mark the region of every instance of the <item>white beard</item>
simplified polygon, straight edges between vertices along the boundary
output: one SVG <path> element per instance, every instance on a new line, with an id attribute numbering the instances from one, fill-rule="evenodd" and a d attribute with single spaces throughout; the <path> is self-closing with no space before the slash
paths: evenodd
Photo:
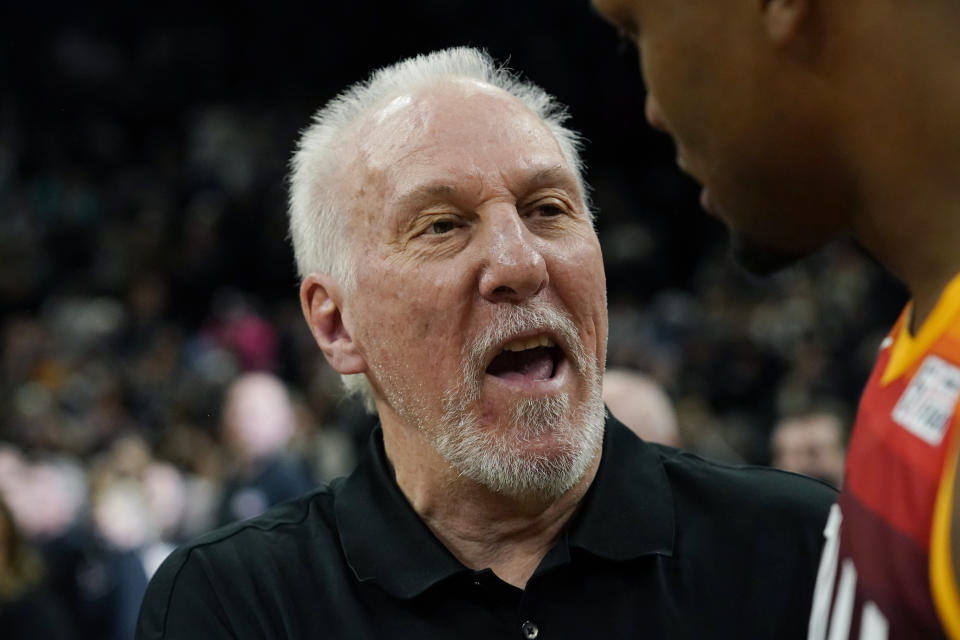
<path id="1" fill-rule="evenodd" d="M 434 446 L 456 471 L 495 492 L 516 498 L 536 498 L 555 499 L 562 495 L 580 480 L 594 459 L 602 441 L 605 413 L 598 383 L 587 402 L 571 417 L 567 419 L 569 400 L 566 394 L 550 398 L 521 400 L 515 408 L 508 424 L 495 429 L 482 429 L 475 415 L 461 407 L 453 406 L 446 410 L 438 428 L 432 438 Z M 527 451 L 524 445 L 548 433 L 556 440 L 557 448 L 551 456 Z"/>
<path id="2" fill-rule="evenodd" d="M 443 414 L 436 424 L 428 425 L 417 419 L 416 424 L 441 455 L 460 475 L 471 479 L 492 491 L 515 498 L 557 499 L 578 482 L 594 460 L 602 443 L 605 415 L 601 389 L 601 380 L 596 363 L 587 359 L 575 326 L 569 317 L 551 307 L 542 306 L 538 308 L 520 307 L 512 309 L 506 317 L 498 321 L 466 351 L 460 380 L 443 395 Z M 581 406 L 571 410 L 571 400 L 567 393 L 545 398 L 522 398 L 497 425 L 481 426 L 475 412 L 484 375 L 483 359 L 492 346 L 517 333 L 532 329 L 549 329 L 562 336 L 570 351 L 566 355 L 575 372 L 590 385 L 588 398 Z M 531 445 L 547 437 L 552 441 L 549 454 L 531 450 Z"/>

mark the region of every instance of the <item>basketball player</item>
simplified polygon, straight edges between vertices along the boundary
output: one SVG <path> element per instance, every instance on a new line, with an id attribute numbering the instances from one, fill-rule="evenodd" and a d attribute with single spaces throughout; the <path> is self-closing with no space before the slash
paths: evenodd
<path id="1" fill-rule="evenodd" d="M 960 600 L 956 584 L 958 547 L 957 454 L 957 406 L 960 393 L 960 40 L 960 2 L 946 0 L 593 0 L 595 7 L 637 44 L 648 89 L 645 111 L 649 123 L 674 137 L 679 166 L 703 184 L 702 205 L 730 226 L 734 251 L 746 267 L 765 273 L 813 250 L 837 234 L 850 234 L 908 285 L 912 298 L 884 342 L 863 396 L 850 445 L 843 490 L 825 531 L 827 537 L 809 628 L 809 638 L 960 638 Z"/>

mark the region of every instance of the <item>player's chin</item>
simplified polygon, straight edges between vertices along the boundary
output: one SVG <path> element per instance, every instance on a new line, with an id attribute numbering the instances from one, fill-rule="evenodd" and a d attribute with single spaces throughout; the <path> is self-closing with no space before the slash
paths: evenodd
<path id="1" fill-rule="evenodd" d="M 773 247 L 736 231 L 731 231 L 731 249 L 736 262 L 751 274 L 758 276 L 766 276 L 776 272 L 794 263 L 810 252 L 804 251 L 789 251 Z"/>

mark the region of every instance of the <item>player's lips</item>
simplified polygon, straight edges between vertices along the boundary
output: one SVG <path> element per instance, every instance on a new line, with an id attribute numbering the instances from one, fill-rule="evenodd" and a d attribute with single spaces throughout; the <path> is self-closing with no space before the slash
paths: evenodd
<path id="1" fill-rule="evenodd" d="M 714 216 L 718 215 L 715 202 L 712 199 L 710 192 L 706 187 L 702 187 L 699 200 L 702 208 L 705 212 Z"/>
<path id="2" fill-rule="evenodd" d="M 714 216 L 718 215 L 715 204 L 707 187 L 703 186 L 700 193 L 699 202 L 704 211 Z M 682 154 L 678 154 L 676 158 L 676 163 L 679 169 L 698 182 L 701 182 L 690 169 Z"/>

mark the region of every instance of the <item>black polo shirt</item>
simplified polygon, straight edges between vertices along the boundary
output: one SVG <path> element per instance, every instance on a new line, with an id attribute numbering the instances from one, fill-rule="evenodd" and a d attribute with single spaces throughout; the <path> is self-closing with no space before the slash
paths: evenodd
<path id="1" fill-rule="evenodd" d="M 217 530 L 177 550 L 165 562 L 150 584 L 138 625 L 137 639 L 302 638 L 532 639 L 641 638 L 805 638 L 824 525 L 835 491 L 818 481 L 766 468 L 724 466 L 666 447 L 643 442 L 612 418 L 607 425 L 599 471 L 576 514 L 522 591 L 502 581 L 489 570 L 473 571 L 463 566 L 431 533 L 397 487 L 377 429 L 355 473 L 325 488 L 272 509 L 263 516 Z"/>

